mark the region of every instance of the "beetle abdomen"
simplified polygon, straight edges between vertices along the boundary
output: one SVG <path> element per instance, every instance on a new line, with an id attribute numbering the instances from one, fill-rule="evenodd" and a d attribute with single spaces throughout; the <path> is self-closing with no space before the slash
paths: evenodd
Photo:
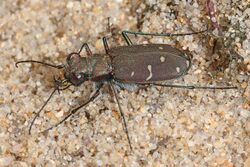
<path id="1" fill-rule="evenodd" d="M 149 44 L 145 45 L 135 45 L 124 47 L 125 46 L 111 49 L 110 53 L 113 58 L 112 62 L 113 72 L 113 77 L 117 80 L 125 82 L 144 83 L 149 83 L 157 81 L 161 81 L 173 79 L 177 78 L 181 76 L 185 75 L 190 67 L 190 59 L 186 55 L 186 54 L 177 49 L 174 48 L 169 45 L 163 44 Z"/>

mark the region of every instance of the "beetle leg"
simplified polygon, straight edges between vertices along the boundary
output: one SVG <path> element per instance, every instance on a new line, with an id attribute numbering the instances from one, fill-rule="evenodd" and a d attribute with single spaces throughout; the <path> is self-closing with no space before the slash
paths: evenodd
<path id="1" fill-rule="evenodd" d="M 127 124 L 125 118 L 125 116 L 122 110 L 118 97 L 116 90 L 113 85 L 113 83 L 109 82 L 109 85 L 113 92 L 115 96 L 116 101 L 118 105 L 119 111 L 121 115 L 123 123 L 124 127 L 123 125 L 126 134 L 130 149 L 132 150 L 131 140 L 130 139 L 128 131 Z"/>
<path id="2" fill-rule="evenodd" d="M 207 86 L 191 85 L 179 85 L 165 84 L 161 84 L 153 83 L 151 84 L 147 84 L 149 85 L 158 86 L 167 87 L 178 88 L 193 89 L 237 89 L 237 87 L 235 86 Z"/>
<path id="3" fill-rule="evenodd" d="M 197 32 L 185 33 L 176 33 L 178 34 L 170 33 L 148 33 L 140 32 L 124 31 L 122 32 L 122 36 L 123 36 L 125 40 L 128 45 L 132 45 L 133 44 L 129 37 L 128 38 L 128 34 L 140 35 L 155 36 L 165 36 L 169 37 L 176 36 L 180 36 L 191 35 L 203 33 L 208 31 L 208 28 L 205 30 Z"/>
<path id="4" fill-rule="evenodd" d="M 77 107 L 70 111 L 70 113 L 60 121 L 54 125 L 47 129 L 41 132 L 45 132 L 50 130 L 54 128 L 55 127 L 59 126 L 61 124 L 74 114 L 80 109 L 88 104 L 92 101 L 97 97 L 98 97 L 100 89 L 102 88 L 103 84 L 103 83 L 99 84 L 98 84 L 96 89 L 91 97 L 86 101 Z"/>
<path id="5" fill-rule="evenodd" d="M 110 17 L 108 17 L 107 20 L 107 30 L 111 35 L 111 37 L 113 33 L 112 30 L 111 25 L 112 27 L 110 19 L 112 18 Z"/>
<path id="6" fill-rule="evenodd" d="M 105 50 L 106 54 L 108 54 L 110 49 L 109 48 L 108 44 L 107 39 L 106 37 L 103 37 L 103 43 Z"/>
<path id="7" fill-rule="evenodd" d="M 128 46 L 133 45 L 132 41 L 130 39 L 127 34 L 130 34 L 128 33 L 133 34 L 133 32 L 126 31 L 122 31 L 122 35 L 128 45 Z"/>
<path id="8" fill-rule="evenodd" d="M 93 55 L 92 52 L 89 47 L 87 43 L 84 43 L 81 47 L 79 51 L 78 52 L 79 56 L 83 48 L 85 48 L 86 52 L 87 52 L 87 56 L 91 57 Z"/>

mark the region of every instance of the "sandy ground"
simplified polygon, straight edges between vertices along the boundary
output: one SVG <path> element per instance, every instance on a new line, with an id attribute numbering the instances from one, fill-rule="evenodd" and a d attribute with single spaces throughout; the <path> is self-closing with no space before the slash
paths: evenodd
<path id="1" fill-rule="evenodd" d="M 0 69 L 1 73 L 0 80 L 0 166 L 141 166 L 169 166 L 198 167 L 203 166 L 250 167 L 250 89 L 249 82 L 250 60 L 250 4 L 249 0 L 236 1 L 222 0 L 214 4 L 217 12 L 213 12 L 212 7 L 207 8 L 206 3 L 150 0 L 141 1 L 131 0 L 117 0 L 113 1 L 93 0 L 72 1 L 20 0 L 7 1 L 3 0 L 0 3 Z M 150 32 L 165 32 L 180 33 L 198 31 L 206 29 L 206 24 L 212 30 L 208 33 L 190 36 L 141 39 L 131 37 L 137 43 L 148 41 L 152 43 L 166 43 L 191 53 L 193 66 L 185 77 L 172 82 L 182 84 L 211 85 L 232 85 L 237 86 L 238 90 L 194 90 L 153 87 L 137 91 L 119 90 L 119 97 L 122 108 L 125 113 L 132 144 L 133 151 L 129 150 L 128 142 L 122 126 L 117 106 L 107 86 L 102 91 L 100 97 L 82 109 L 67 121 L 47 133 L 38 133 L 62 119 L 73 108 L 88 98 L 93 89 L 93 83 L 87 82 L 79 87 L 71 87 L 60 94 L 54 95 L 35 123 L 30 136 L 27 132 L 34 115 L 46 100 L 54 87 L 53 76 L 58 76 L 59 70 L 35 64 L 23 64 L 16 68 L 14 64 L 18 61 L 30 59 L 57 64 L 64 63 L 68 54 L 79 49 L 83 42 L 88 42 L 93 53 L 104 53 L 101 38 L 113 34 L 113 40 L 109 40 L 110 46 L 126 45 L 119 34 L 123 30 Z M 88 121 L 83 111 L 88 111 L 92 121 Z M 110 27 L 107 21 L 110 16 Z"/>

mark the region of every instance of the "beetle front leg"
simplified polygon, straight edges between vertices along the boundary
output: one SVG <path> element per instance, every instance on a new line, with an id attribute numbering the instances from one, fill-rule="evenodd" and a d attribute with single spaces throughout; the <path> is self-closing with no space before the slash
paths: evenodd
<path id="1" fill-rule="evenodd" d="M 70 111 L 70 113 L 60 121 L 54 125 L 47 129 L 41 132 L 45 132 L 50 130 L 60 125 L 61 124 L 74 114 L 80 109 L 85 106 L 98 97 L 100 89 L 102 88 L 103 84 L 104 83 L 100 83 L 95 87 L 97 87 L 96 89 L 89 99 L 77 107 Z M 86 115 L 86 112 L 85 113 Z"/>
<path id="2" fill-rule="evenodd" d="M 88 56 L 89 56 L 89 57 L 93 55 L 92 52 L 89 47 L 87 43 L 84 43 L 81 47 L 79 51 L 78 52 L 79 56 L 80 54 L 83 49 L 84 47 L 86 51 Z"/>
<path id="3" fill-rule="evenodd" d="M 103 39 L 103 43 L 105 50 L 106 54 L 108 54 L 110 49 L 109 48 L 108 44 L 107 39 L 108 38 L 104 37 L 103 37 L 102 41 Z"/>

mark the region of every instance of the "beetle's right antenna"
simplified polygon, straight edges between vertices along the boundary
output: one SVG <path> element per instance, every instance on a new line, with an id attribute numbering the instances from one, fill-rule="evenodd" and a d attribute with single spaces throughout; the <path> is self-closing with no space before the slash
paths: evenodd
<path id="1" fill-rule="evenodd" d="M 15 65 L 18 69 L 18 65 L 22 63 L 36 63 L 51 67 L 59 69 L 64 68 L 64 66 L 62 65 L 55 65 L 51 64 L 38 61 L 32 60 L 26 60 L 24 61 L 19 61 L 15 63 Z"/>
<path id="2" fill-rule="evenodd" d="M 35 121 L 40 114 L 41 112 L 47 104 L 54 94 L 58 89 L 58 87 L 56 87 L 52 92 L 46 101 L 36 114 L 31 123 L 29 129 L 29 134 L 31 134 L 31 130 Z"/>
<path id="3" fill-rule="evenodd" d="M 98 85 L 95 91 L 91 97 L 86 101 L 77 107 L 70 111 L 70 113 L 60 121 L 54 125 L 50 127 L 43 131 L 42 130 L 42 134 L 44 132 L 46 132 L 58 126 L 68 119 L 69 118 L 83 107 L 87 105 L 91 102 L 97 97 L 98 97 L 100 89 L 102 88 L 103 84 L 101 83 L 102 84 Z M 86 110 L 85 113 L 86 115 Z"/>
<path id="4" fill-rule="evenodd" d="M 35 116 L 32 121 L 29 128 L 29 134 L 31 134 L 31 130 L 35 121 L 40 114 L 41 112 L 50 100 L 56 91 L 58 91 L 59 95 L 61 90 L 62 91 L 68 89 L 71 85 L 72 84 L 68 84 L 67 81 L 68 80 L 59 80 L 54 77 L 55 84 L 55 88 L 54 89 L 46 101 L 43 105 L 35 115 Z M 63 88 L 59 88 L 61 87 L 63 86 Z M 64 85 L 65 84 L 67 85 Z"/>

